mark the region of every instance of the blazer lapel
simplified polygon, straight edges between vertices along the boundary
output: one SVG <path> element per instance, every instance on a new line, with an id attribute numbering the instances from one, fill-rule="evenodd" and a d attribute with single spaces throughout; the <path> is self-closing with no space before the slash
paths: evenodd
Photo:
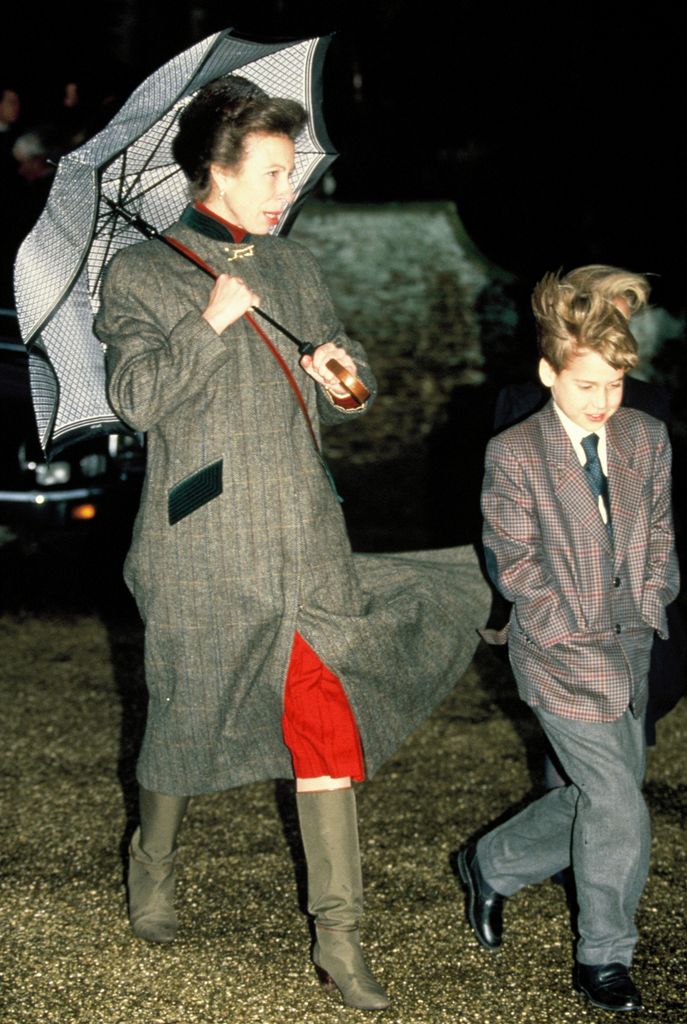
<path id="1" fill-rule="evenodd" d="M 612 546 L 608 531 L 602 519 L 581 465 L 569 439 L 553 407 L 553 401 L 540 413 L 544 452 L 549 465 L 555 493 L 565 511 L 590 533 L 601 546 L 610 551 Z"/>
<path id="2" fill-rule="evenodd" d="M 606 427 L 609 491 L 614 537 L 614 544 L 617 556 L 621 558 L 627 550 L 635 519 L 635 511 L 640 505 L 643 479 L 635 468 L 635 446 L 629 430 L 624 421 L 622 407 L 608 422 Z"/>

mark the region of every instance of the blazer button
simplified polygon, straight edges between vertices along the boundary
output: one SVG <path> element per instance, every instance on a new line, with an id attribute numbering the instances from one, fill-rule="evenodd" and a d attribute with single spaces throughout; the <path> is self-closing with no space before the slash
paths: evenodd
<path id="1" fill-rule="evenodd" d="M 616 624 L 614 628 L 615 628 L 615 632 L 616 634 L 620 634 L 622 631 L 622 627 L 620 624 Z"/>
<path id="2" fill-rule="evenodd" d="M 619 577 L 615 577 L 613 583 L 613 584 L 615 588 L 619 588 L 621 585 L 621 578 Z"/>

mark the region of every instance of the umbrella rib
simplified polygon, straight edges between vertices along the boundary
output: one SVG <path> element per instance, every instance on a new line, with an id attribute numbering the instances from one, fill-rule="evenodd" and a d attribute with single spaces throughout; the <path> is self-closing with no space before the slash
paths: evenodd
<path id="1" fill-rule="evenodd" d="M 140 181 L 151 162 L 170 133 L 173 126 L 176 126 L 176 119 L 171 119 L 157 143 L 143 163 L 138 173 L 134 178 L 129 189 L 124 193 L 120 190 L 118 198 L 120 203 L 130 201 L 146 194 L 145 190 L 132 198 L 131 191 Z M 123 186 L 126 175 L 124 172 L 119 180 Z M 131 150 L 127 150 L 124 155 L 125 161 Z M 160 181 L 167 181 L 166 177 Z M 161 182 L 156 182 L 156 185 Z"/>
<path id="2" fill-rule="evenodd" d="M 107 212 L 104 219 L 104 227 L 111 223 L 113 226 L 112 231 L 107 234 L 105 253 L 94 281 L 91 295 L 97 295 L 104 271 L 110 260 L 110 252 L 114 243 L 116 229 L 117 213 L 111 207 Z M 123 204 L 123 187 L 126 174 L 127 161 L 129 152 L 126 148 L 121 155 L 121 172 L 118 178 L 118 188 L 117 193 L 118 201 L 117 205 Z M 101 186 L 102 184 L 102 173 L 101 175 Z"/>
<path id="3" fill-rule="evenodd" d="M 124 190 L 124 183 L 126 176 L 126 170 L 129 150 L 125 149 L 122 155 L 122 166 L 120 175 L 118 181 L 117 200 L 118 204 L 122 204 L 124 197 L 123 188 Z"/>
<path id="4" fill-rule="evenodd" d="M 145 187 L 134 195 L 131 194 L 131 189 L 128 194 L 126 201 L 130 203 L 135 201 L 143 197 L 149 193 L 155 190 L 162 184 L 181 172 L 179 168 L 175 166 L 176 167 L 163 177 L 157 179 L 147 187 Z"/>
<path id="5" fill-rule="evenodd" d="M 109 262 L 111 249 L 114 241 L 115 233 L 115 227 L 106 235 L 106 245 L 104 257 L 102 259 L 91 290 L 91 295 L 97 295 L 100 287 L 100 283 L 105 269 Z M 103 219 L 105 227 L 109 223 L 115 224 L 117 219 L 117 214 L 109 209 Z M 94 237 L 97 237 L 97 233 L 94 233 Z"/>
<path id="6" fill-rule="evenodd" d="M 122 155 L 122 174 L 117 181 L 119 185 L 117 206 L 124 207 L 125 203 L 132 203 L 148 194 L 179 172 L 177 167 L 162 178 L 158 179 L 148 187 L 133 195 L 130 190 L 124 197 L 122 188 L 126 172 L 126 161 L 129 151 L 125 151 Z M 92 292 L 93 295 L 97 294 L 104 271 L 110 259 L 110 251 L 114 243 L 115 232 L 114 228 L 108 233 L 105 254 L 95 279 Z M 106 214 L 102 222 L 104 227 L 117 221 L 117 213 L 111 208 Z M 131 189 L 139 183 L 145 168 L 142 168 L 140 173 L 132 184 Z"/>

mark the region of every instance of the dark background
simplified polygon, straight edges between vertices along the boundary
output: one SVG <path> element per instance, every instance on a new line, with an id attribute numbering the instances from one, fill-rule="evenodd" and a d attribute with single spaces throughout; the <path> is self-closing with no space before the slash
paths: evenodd
<path id="1" fill-rule="evenodd" d="M 656 274 L 654 301 L 680 312 L 685 256 L 684 42 L 677 5 L 662 0 L 652 3 L 507 3 L 502 0 L 457 0 L 446 13 L 435 0 L 413 3 L 402 0 L 267 0 L 251 3 L 151 0 L 103 0 L 97 5 L 78 2 L 6 11 L 3 38 L 3 77 L 16 79 L 25 102 L 25 128 L 59 103 L 65 80 L 78 80 L 82 97 L 108 117 L 140 80 L 178 52 L 212 32 L 231 26 L 256 39 L 301 37 L 336 31 L 327 62 L 325 108 L 330 134 L 342 156 L 334 166 L 338 200 L 365 201 L 452 199 L 474 241 L 488 257 L 530 283 L 544 271 L 589 262 L 609 262 Z"/>

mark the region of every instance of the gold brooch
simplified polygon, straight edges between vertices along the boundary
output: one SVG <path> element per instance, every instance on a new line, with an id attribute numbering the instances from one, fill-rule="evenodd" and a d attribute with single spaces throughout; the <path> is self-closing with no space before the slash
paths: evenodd
<path id="1" fill-rule="evenodd" d="M 254 256 L 254 244 L 250 244 L 232 251 L 229 247 L 225 247 L 224 251 L 228 253 L 227 260 L 229 262 Z"/>

